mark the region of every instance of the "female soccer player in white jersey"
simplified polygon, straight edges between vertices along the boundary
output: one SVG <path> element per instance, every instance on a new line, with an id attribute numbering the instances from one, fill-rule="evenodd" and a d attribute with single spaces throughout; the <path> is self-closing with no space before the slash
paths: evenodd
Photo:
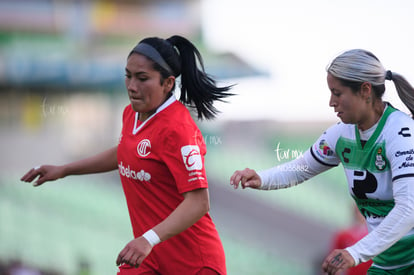
<path id="1" fill-rule="evenodd" d="M 414 88 L 400 75 L 390 71 L 386 71 L 378 59 L 368 51 L 358 49 L 345 52 L 334 59 L 327 69 L 327 81 L 331 94 L 329 104 L 335 111 L 342 122 L 328 128 L 302 157 L 258 173 L 250 169 L 235 172 L 229 181 L 235 188 L 239 186 L 265 190 L 287 188 L 298 184 L 341 163 L 344 168 L 349 187 L 349 191 L 367 222 L 369 234 L 354 245 L 342 250 L 334 250 L 325 259 L 322 266 L 323 270 L 329 274 L 337 274 L 359 263 L 374 259 L 368 274 L 414 274 L 414 123 L 412 118 L 381 100 L 385 90 L 384 80 L 393 80 L 400 97 L 410 111 L 414 112 Z M 284 165 L 305 167 L 309 169 L 284 169 Z"/>
<path id="2" fill-rule="evenodd" d="M 70 175 L 102 172 L 118 169 L 125 194 L 135 238 L 126 245 L 119 254 L 116 263 L 120 266 L 118 274 L 199 274 L 226 274 L 225 256 L 222 244 L 214 224 L 209 214 L 209 196 L 204 161 L 206 148 L 202 135 L 184 104 L 195 107 L 199 119 L 215 117 L 217 111 L 213 105 L 214 101 L 223 99 L 229 95 L 230 86 L 217 87 L 214 80 L 205 73 L 201 55 L 191 42 L 180 36 L 173 36 L 166 40 L 153 37 L 142 40 L 130 53 L 127 59 L 125 81 L 130 103 L 123 111 L 123 126 L 118 145 L 98 155 L 62 166 L 53 166 L 45 165 L 29 171 L 21 180 L 30 182 L 39 176 L 35 185 Z M 181 75 L 181 88 L 180 101 L 174 96 L 175 80 Z"/>

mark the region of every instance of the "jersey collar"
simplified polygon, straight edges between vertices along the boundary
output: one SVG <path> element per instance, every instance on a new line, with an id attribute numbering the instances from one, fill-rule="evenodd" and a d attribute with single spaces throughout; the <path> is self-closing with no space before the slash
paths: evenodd
<path id="1" fill-rule="evenodd" d="M 396 111 L 396 109 L 391 106 L 391 105 L 387 103 L 386 108 L 382 116 L 379 121 L 377 126 L 374 132 L 368 140 L 364 146 L 362 146 L 360 135 L 357 125 L 355 125 L 355 131 L 356 141 L 359 148 L 360 149 L 365 148 L 363 149 L 369 150 L 374 144 L 380 134 L 381 133 L 387 119 L 392 112 Z"/>
<path id="2" fill-rule="evenodd" d="M 161 106 L 157 108 L 156 112 L 153 114 L 147 119 L 137 127 L 139 120 L 139 114 L 137 111 L 135 114 L 135 121 L 133 131 L 132 131 L 134 135 L 139 132 L 140 129 L 150 120 L 157 114 L 169 106 L 176 101 L 175 95 L 173 93 Z"/>

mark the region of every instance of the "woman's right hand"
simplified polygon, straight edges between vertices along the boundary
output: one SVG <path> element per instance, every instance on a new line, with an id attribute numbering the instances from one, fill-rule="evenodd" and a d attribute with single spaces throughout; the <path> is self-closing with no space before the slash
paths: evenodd
<path id="1" fill-rule="evenodd" d="M 230 184 L 235 188 L 233 189 L 237 189 L 239 185 L 240 184 L 243 189 L 247 187 L 255 189 L 259 189 L 261 185 L 261 180 L 260 176 L 256 173 L 256 171 L 252 169 L 247 168 L 243 170 L 238 170 L 234 172 L 230 179 Z"/>
<path id="2" fill-rule="evenodd" d="M 21 179 L 21 181 L 27 182 L 31 182 L 37 178 L 38 176 L 38 178 L 33 184 L 34 187 L 39 186 L 43 184 L 44 182 L 48 181 L 52 181 L 56 180 L 65 176 L 64 171 L 64 167 L 62 166 L 46 165 L 41 165 L 43 166 L 33 168 L 28 171 Z"/>

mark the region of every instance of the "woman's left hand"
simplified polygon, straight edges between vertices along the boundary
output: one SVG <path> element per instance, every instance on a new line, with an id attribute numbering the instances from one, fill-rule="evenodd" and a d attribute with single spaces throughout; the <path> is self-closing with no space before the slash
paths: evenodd
<path id="1" fill-rule="evenodd" d="M 137 268 L 150 253 L 152 249 L 152 247 L 148 241 L 143 237 L 141 236 L 129 242 L 119 254 L 116 263 L 118 265 L 120 265 L 124 263 Z"/>
<path id="2" fill-rule="evenodd" d="M 322 267 L 323 271 L 330 275 L 334 275 L 341 274 L 340 272 L 342 272 L 349 268 L 354 266 L 355 264 L 353 257 L 350 255 L 348 251 L 341 249 L 335 249 L 326 257 L 322 265 Z"/>

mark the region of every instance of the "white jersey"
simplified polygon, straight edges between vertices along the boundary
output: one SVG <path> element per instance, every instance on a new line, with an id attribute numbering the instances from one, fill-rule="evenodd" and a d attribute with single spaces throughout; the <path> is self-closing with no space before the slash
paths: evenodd
<path id="1" fill-rule="evenodd" d="M 414 186 L 414 122 L 410 117 L 388 105 L 376 128 L 368 140 L 361 142 L 360 133 L 356 125 L 339 123 L 329 128 L 317 141 L 312 147 L 310 151 L 314 159 L 326 166 L 335 166 L 342 162 L 344 168 L 351 196 L 355 199 L 359 209 L 366 219 L 369 231 L 374 231 L 385 219 L 396 204 L 395 195 L 395 182 L 404 180 L 404 184 Z M 403 266 L 414 263 L 414 229 L 411 224 L 396 243 L 391 243 L 389 248 L 374 258 L 374 265 L 387 269 Z M 387 243 L 387 240 L 375 240 L 375 241 Z M 396 232 L 398 232 L 399 228 L 393 228 Z"/>

